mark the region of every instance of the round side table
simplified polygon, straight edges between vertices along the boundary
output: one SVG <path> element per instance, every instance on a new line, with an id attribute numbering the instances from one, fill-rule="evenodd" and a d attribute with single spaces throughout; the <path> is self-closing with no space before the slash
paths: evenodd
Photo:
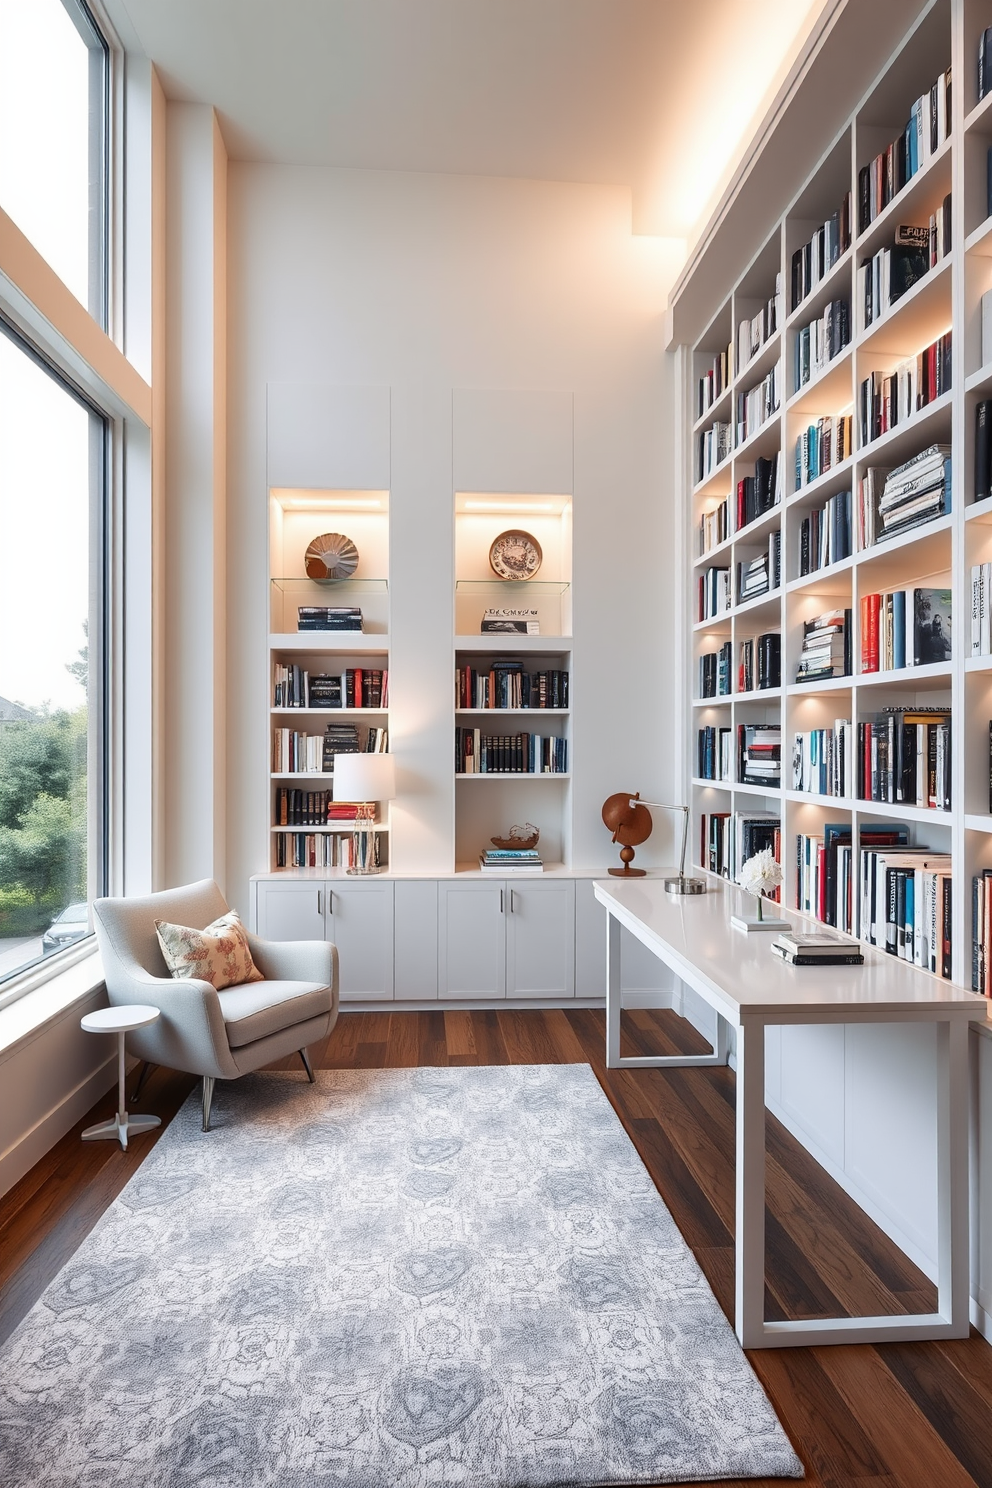
<path id="1" fill-rule="evenodd" d="M 161 1124 L 160 1118 L 152 1115 L 128 1115 L 125 1101 L 125 1036 L 128 1031 L 148 1025 L 160 1017 L 160 1009 L 146 1005 L 111 1006 L 93 1012 L 81 1018 L 81 1028 L 88 1032 L 118 1034 L 118 1112 L 112 1120 L 95 1124 L 82 1132 L 82 1141 L 118 1138 L 123 1149 L 128 1147 L 128 1135 L 156 1128 Z"/>

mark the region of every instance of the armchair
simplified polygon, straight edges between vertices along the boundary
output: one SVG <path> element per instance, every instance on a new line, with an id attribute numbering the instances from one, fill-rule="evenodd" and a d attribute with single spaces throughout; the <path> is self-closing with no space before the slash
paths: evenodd
<path id="1" fill-rule="evenodd" d="M 248 933 L 252 956 L 264 979 L 218 991 L 206 980 L 174 979 L 168 972 L 155 932 L 157 918 L 202 929 L 229 909 L 215 881 L 204 880 L 184 887 L 134 898 L 105 898 L 94 901 L 94 922 L 103 962 L 110 1005 L 146 1004 L 160 1008 L 161 1018 L 130 1036 L 130 1048 L 149 1065 L 160 1065 L 202 1076 L 203 1131 L 208 1131 L 215 1080 L 235 1078 L 297 1051 L 311 1083 L 315 1080 L 305 1046 L 327 1036 L 338 1016 L 338 960 L 336 946 L 327 942 L 268 942 Z"/>

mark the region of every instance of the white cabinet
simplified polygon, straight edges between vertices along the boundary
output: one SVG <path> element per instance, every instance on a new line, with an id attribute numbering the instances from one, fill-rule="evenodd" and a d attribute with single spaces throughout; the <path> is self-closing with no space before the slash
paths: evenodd
<path id="1" fill-rule="evenodd" d="M 515 883 L 511 880 L 503 884 L 506 933 L 506 997 L 513 998 L 557 999 L 574 997 L 575 990 L 575 883 L 561 878 Z"/>
<path id="2" fill-rule="evenodd" d="M 393 999 L 393 882 L 372 877 L 331 882 L 286 879 L 260 880 L 256 883 L 256 928 L 263 940 L 333 940 L 339 949 L 340 996 L 347 1001 L 379 1001 Z"/>
<path id="3" fill-rule="evenodd" d="M 256 899 L 255 930 L 262 939 L 278 941 L 287 940 L 322 940 L 326 938 L 325 914 L 326 902 L 326 885 L 320 881 L 285 878 L 272 880 L 260 879 L 255 883 Z"/>
<path id="4" fill-rule="evenodd" d="M 341 998 L 347 1001 L 385 1001 L 393 998 L 393 882 L 373 877 L 330 883 L 327 887 L 327 938 L 334 941 L 338 948 Z"/>
<path id="5" fill-rule="evenodd" d="M 438 993 L 443 998 L 490 1000 L 505 999 L 506 938 L 504 920 L 505 891 L 503 884 L 474 880 L 438 882 Z"/>

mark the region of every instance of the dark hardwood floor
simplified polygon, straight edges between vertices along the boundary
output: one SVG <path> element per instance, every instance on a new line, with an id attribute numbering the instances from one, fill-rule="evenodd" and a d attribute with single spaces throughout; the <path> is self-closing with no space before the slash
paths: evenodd
<path id="1" fill-rule="evenodd" d="M 734 1152 L 735 1075 L 728 1069 L 605 1071 L 603 1013 L 587 1011 L 507 1011 L 344 1013 L 326 1043 L 311 1050 L 314 1065 L 325 1068 L 575 1062 L 591 1064 L 728 1315 L 733 1299 Z M 805 1465 L 810 1488 L 992 1488 L 992 1350 L 976 1333 L 958 1343 L 831 1347 L 752 1352 L 749 1357 Z M 769 1119 L 768 1317 L 921 1310 L 935 1306 L 935 1289 L 776 1121 Z M 0 1341 L 7 1336 L 140 1164 L 158 1134 L 138 1138 L 127 1154 L 111 1143 L 81 1144 L 81 1127 L 113 1113 L 113 1096 L 106 1097 L 0 1203 Z M 690 1027 L 669 1013 L 635 1012 L 625 1015 L 625 1052 L 689 1052 L 702 1045 Z M 147 1082 L 139 1107 L 170 1119 L 196 1083 L 189 1077 L 158 1069 Z"/>

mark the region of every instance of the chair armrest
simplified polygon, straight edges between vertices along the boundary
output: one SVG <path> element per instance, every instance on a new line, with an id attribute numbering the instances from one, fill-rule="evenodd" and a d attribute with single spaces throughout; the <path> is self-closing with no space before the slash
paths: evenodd
<path id="1" fill-rule="evenodd" d="M 128 1035 L 130 1045 L 136 1053 L 156 1064 L 220 1078 L 235 1078 L 238 1072 L 231 1053 L 224 1020 L 216 989 L 208 982 L 198 979 L 159 978 L 139 968 L 128 972 L 126 996 L 119 983 L 108 995 L 112 1006 L 138 1002 L 159 1008 L 161 1016 L 155 1023 Z"/>
<path id="2" fill-rule="evenodd" d="M 249 932 L 248 938 L 253 959 L 256 965 L 266 978 L 277 980 L 290 980 L 314 982 L 337 990 L 338 971 L 337 950 L 333 943 L 325 941 L 291 941 L 281 942 L 265 941 Z"/>

